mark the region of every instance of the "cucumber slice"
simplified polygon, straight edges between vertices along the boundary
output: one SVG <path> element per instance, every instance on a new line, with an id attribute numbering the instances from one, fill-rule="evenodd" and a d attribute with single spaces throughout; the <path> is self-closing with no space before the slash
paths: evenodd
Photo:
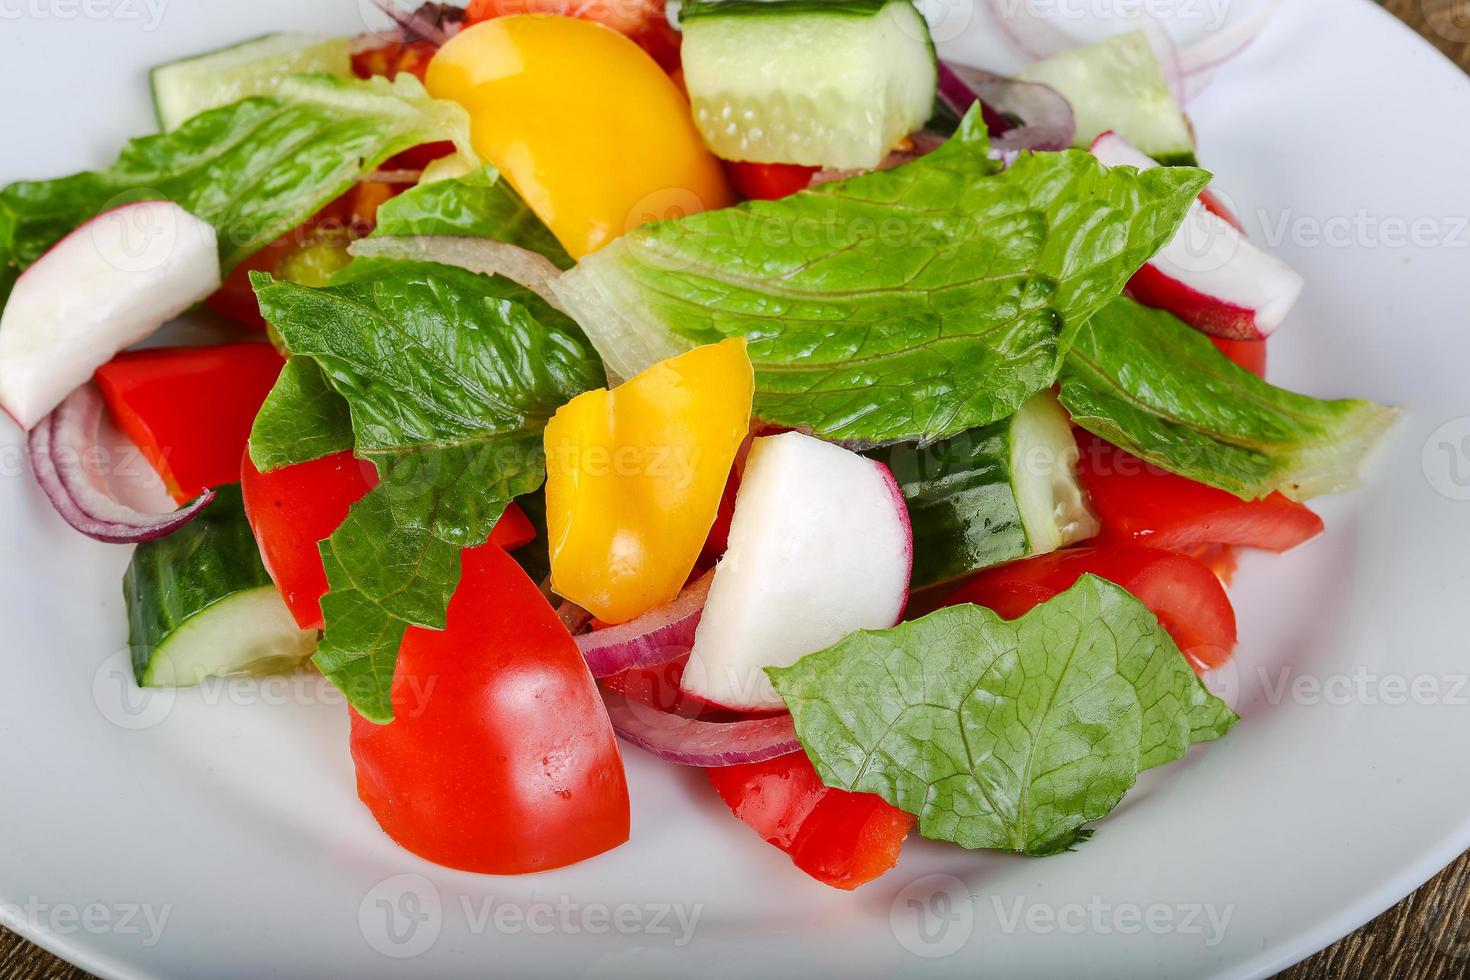
<path id="1" fill-rule="evenodd" d="M 1062 93 L 1072 105 L 1077 122 L 1076 147 L 1087 149 L 1102 132 L 1114 131 L 1153 158 L 1169 162 L 1182 162 L 1193 158 L 1194 143 L 1189 124 L 1168 88 L 1162 68 L 1143 31 L 1132 31 L 1031 64 L 1017 75 L 1022 80 L 1046 84 Z"/>
<path id="2" fill-rule="evenodd" d="M 937 82 L 935 53 L 926 22 L 909 0 L 725 0 L 684 4 L 681 12 L 683 69 L 696 123 L 711 150 L 724 159 L 853 169 L 876 167 L 899 140 L 921 127 L 932 112 Z"/>
<path id="3" fill-rule="evenodd" d="M 1032 396 L 1011 418 L 920 448 L 910 444 L 888 447 L 868 454 L 891 467 L 908 504 L 914 539 L 913 589 L 918 589 L 1016 559 L 1050 552 L 1096 535 L 1100 527 L 1075 476 L 1079 451 L 1067 416 L 1051 391 Z"/>
<path id="4" fill-rule="evenodd" d="M 189 687 L 211 676 L 290 672 L 316 649 L 317 632 L 300 630 L 262 564 L 256 541 L 246 519 L 239 485 L 219 489 L 215 499 L 198 518 L 168 536 L 138 545 L 122 584 L 129 617 L 131 649 L 135 678 L 142 687 Z"/>
<path id="5" fill-rule="evenodd" d="M 280 33 L 267 35 L 218 50 L 158 66 L 149 73 L 156 115 L 163 130 L 171 130 L 199 113 L 254 95 L 271 94 L 286 76 L 308 72 L 326 72 L 344 77 L 351 76 L 349 39 Z"/>

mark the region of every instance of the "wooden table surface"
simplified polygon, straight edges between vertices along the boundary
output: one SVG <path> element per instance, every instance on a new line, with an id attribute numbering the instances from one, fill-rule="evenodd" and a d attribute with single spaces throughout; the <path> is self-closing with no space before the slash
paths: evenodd
<path id="1" fill-rule="evenodd" d="M 1282 980 L 1320 980 L 1363 977 L 1425 978 L 1470 976 L 1470 851 L 1401 903 L 1337 943 L 1279 975 Z M 1470 72 L 1470 0 L 1380 0 L 1385 6 Z M 88 980 L 91 976 L 6 930 L 0 928 L 0 978 L 7 980 Z"/>

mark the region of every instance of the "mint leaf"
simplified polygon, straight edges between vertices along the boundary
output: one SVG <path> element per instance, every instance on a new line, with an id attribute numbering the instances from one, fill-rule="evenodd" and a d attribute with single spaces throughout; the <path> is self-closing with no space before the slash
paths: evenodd
<path id="1" fill-rule="evenodd" d="M 252 463 L 263 472 L 313 460 L 354 447 L 348 404 L 327 382 L 316 362 L 307 357 L 293 357 L 288 360 L 270 394 L 254 421 L 249 442 Z"/>
<path id="2" fill-rule="evenodd" d="M 63 236 L 102 211 L 129 201 L 168 198 L 215 226 L 219 234 L 221 264 L 226 271 L 253 252 L 294 227 L 348 189 L 361 176 L 398 152 L 429 141 L 450 140 L 468 148 L 468 116 L 456 103 L 431 99 L 416 78 L 353 80 L 322 74 L 295 76 L 283 80 L 276 95 L 250 98 L 198 115 L 171 132 L 131 140 L 112 167 L 47 181 L 22 181 L 0 190 L 0 306 L 5 302 L 17 276 Z"/>
<path id="3" fill-rule="evenodd" d="M 613 372 L 625 378 L 669 355 L 734 336 L 746 336 L 756 372 L 756 414 L 765 420 L 856 445 L 937 439 L 1009 416 L 1030 395 L 1052 384 L 1071 332 L 1122 289 L 1129 277 L 1172 236 L 1208 175 L 1188 168 L 1108 171 L 1084 152 L 1024 154 L 1011 168 L 996 174 L 978 111 L 972 111 L 951 142 L 911 164 L 807 191 L 776 202 L 757 202 L 640 227 L 583 260 L 555 284 L 559 300 L 586 328 Z"/>
<path id="4" fill-rule="evenodd" d="M 512 244 L 543 255 L 561 269 L 570 269 L 575 263 L 547 227 L 493 167 L 487 166 L 462 176 L 418 185 L 384 203 L 378 210 L 376 228 L 370 237 L 449 236 L 488 238 Z"/>
<path id="5" fill-rule="evenodd" d="M 460 549 L 483 543 L 511 498 L 535 490 L 545 477 L 541 432 L 552 413 L 574 396 L 605 381 L 600 364 L 576 325 L 533 293 L 506 280 L 430 263 L 358 259 L 324 288 L 313 289 L 252 274 L 263 312 L 297 360 L 308 360 L 349 408 L 355 452 L 376 465 L 381 483 L 352 509 L 345 523 L 320 546 L 331 592 L 322 600 L 327 631 L 315 662 L 365 718 L 384 724 L 393 718 L 389 691 L 399 644 L 409 625 L 442 629 L 446 606 L 458 581 Z M 262 410 L 262 418 L 278 420 L 298 397 L 277 387 Z M 292 446 L 271 421 L 269 447 Z"/>
<path id="6" fill-rule="evenodd" d="M 1145 769 L 1180 758 L 1192 742 L 1221 737 L 1237 717 L 1206 690 L 1153 615 L 1137 600 L 1114 584 L 1087 574 L 1069 590 L 1010 623 L 981 606 L 957 605 L 887 631 L 861 631 L 786 668 L 766 671 L 793 714 L 799 739 L 827 785 L 879 795 L 918 818 L 922 835 L 972 848 L 996 848 L 1039 856 L 1067 849 L 1087 837 L 1084 825 L 1109 813 Z"/>
<path id="7" fill-rule="evenodd" d="M 1060 399 L 1079 426 L 1161 468 L 1252 500 L 1279 491 L 1297 501 L 1355 486 L 1362 460 L 1398 418 L 1399 411 L 1359 399 L 1322 400 L 1274 387 L 1231 362 L 1203 335 L 1166 312 L 1148 309 L 1128 299 L 1114 300 L 1081 329 L 1062 370 Z"/>

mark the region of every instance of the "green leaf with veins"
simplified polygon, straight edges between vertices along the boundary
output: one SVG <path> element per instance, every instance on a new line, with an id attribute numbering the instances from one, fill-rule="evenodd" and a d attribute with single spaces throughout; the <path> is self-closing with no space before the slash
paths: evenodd
<path id="1" fill-rule="evenodd" d="M 1089 836 L 1083 825 L 1107 815 L 1131 787 L 1140 771 L 1181 758 L 1192 742 L 1221 737 L 1237 719 L 1227 706 L 1208 692 L 1151 612 L 1120 587 L 1088 574 L 1069 590 L 1010 623 L 985 608 L 960 604 L 886 631 L 861 631 L 788 667 L 766 671 L 793 714 L 799 739 L 827 785 L 875 794 L 918 817 L 922 835 L 972 848 L 996 848 L 1038 856 L 1065 850 Z"/>
<path id="2" fill-rule="evenodd" d="M 254 421 L 249 442 L 252 463 L 263 472 L 317 459 L 333 453 L 353 448 L 353 436 L 347 403 L 327 382 L 316 362 L 306 357 L 293 357 L 288 360 L 270 394 Z"/>
<path id="3" fill-rule="evenodd" d="M 315 662 L 364 717 L 383 724 L 392 719 L 390 689 L 399 643 L 409 625 L 442 629 L 446 607 L 458 580 L 460 550 L 483 543 L 511 498 L 535 490 L 545 478 L 541 431 L 554 411 L 577 394 L 605 382 L 600 363 L 575 324 L 533 293 L 506 280 L 430 263 L 359 259 L 321 289 L 280 282 L 262 273 L 251 274 L 263 312 L 297 360 L 309 360 L 349 409 L 356 453 L 376 465 L 381 483 L 353 508 L 344 524 L 320 547 L 331 591 L 322 601 L 327 631 Z M 271 422 L 257 427 L 260 451 L 289 456 L 294 445 Z M 261 414 L 274 421 L 299 402 L 298 389 L 276 387 Z M 307 441 L 320 438 L 313 419 Z"/>
<path id="4" fill-rule="evenodd" d="M 1106 169 L 1085 152 L 1027 154 L 998 174 L 978 111 L 970 113 L 952 141 L 912 163 L 768 202 L 756 202 L 641 227 L 587 257 L 555 284 L 559 300 L 586 328 L 613 372 L 624 377 L 693 346 L 744 335 L 756 372 L 756 414 L 764 419 L 856 445 L 939 439 L 1011 415 L 1026 398 L 1053 383 L 1072 331 L 1121 290 L 1132 274 L 1172 236 L 1209 176 L 1194 168 Z"/>
<path id="5" fill-rule="evenodd" d="M 1121 298 L 1109 304 L 1081 329 L 1062 370 L 1060 399 L 1077 425 L 1164 469 L 1252 500 L 1279 491 L 1296 501 L 1353 487 L 1362 461 L 1398 419 L 1399 411 L 1359 399 L 1322 400 L 1275 387 L 1233 363 L 1205 336 L 1170 315 Z"/>
<path id="6" fill-rule="evenodd" d="M 385 202 L 378 210 L 372 237 L 443 236 L 487 238 L 509 243 L 543 255 L 561 269 L 571 268 L 575 263 L 548 228 L 495 169 L 488 166 L 462 176 L 420 184 Z"/>
<path id="7" fill-rule="evenodd" d="M 288 77 L 274 95 L 249 98 L 200 114 L 173 131 L 130 141 L 112 167 L 45 181 L 21 181 L 0 189 L 0 307 L 5 302 L 17 276 L 61 238 L 102 211 L 133 200 L 170 199 L 217 228 L 221 265 L 226 271 L 261 247 L 295 227 L 351 187 L 364 174 L 398 152 L 425 143 L 452 139 L 469 160 L 468 116 L 457 103 L 429 98 L 419 81 L 406 73 L 391 83 L 381 78 L 358 80 L 319 74 Z"/>

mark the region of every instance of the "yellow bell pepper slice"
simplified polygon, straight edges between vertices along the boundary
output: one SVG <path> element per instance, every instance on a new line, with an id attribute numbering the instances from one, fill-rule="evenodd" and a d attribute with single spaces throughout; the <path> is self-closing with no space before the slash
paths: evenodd
<path id="1" fill-rule="evenodd" d="M 726 481 L 739 448 L 748 431 L 753 397 L 753 370 L 742 338 L 697 348 L 657 364 L 612 390 L 601 389 L 581 394 L 557 411 L 544 433 L 548 472 L 546 499 L 553 590 L 609 623 L 622 623 L 675 598 L 688 579 L 714 521 Z"/>
<path id="2" fill-rule="evenodd" d="M 446 43 L 429 64 L 425 83 L 431 95 L 460 102 L 471 116 L 471 140 L 477 152 L 501 171 L 572 256 L 578 259 L 644 222 L 728 206 L 736 201 L 717 160 L 703 145 L 683 92 L 636 43 L 599 23 L 554 15 L 518 15 L 489 20 L 464 30 Z"/>

